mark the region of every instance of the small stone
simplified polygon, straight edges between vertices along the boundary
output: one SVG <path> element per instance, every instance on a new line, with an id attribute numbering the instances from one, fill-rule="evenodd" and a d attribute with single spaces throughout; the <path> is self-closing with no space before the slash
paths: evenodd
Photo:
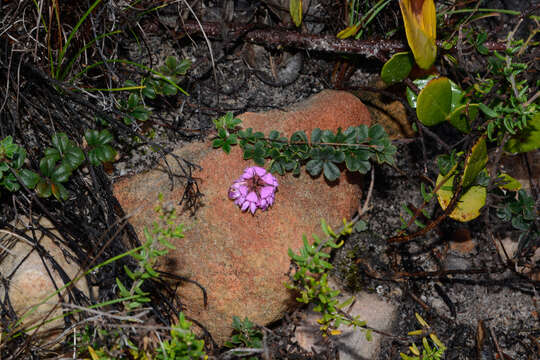
<path id="1" fill-rule="evenodd" d="M 227 340 L 232 330 L 231 326 L 233 314 L 243 319 L 246 315 L 253 322 L 262 325 L 278 320 L 296 304 L 293 294 L 285 288 L 290 262 L 287 252 L 288 248 L 296 250 L 301 247 L 303 233 L 310 239 L 312 233 L 323 236 L 319 221 L 324 217 L 333 228 L 339 227 L 343 218 L 350 218 L 356 209 L 360 198 L 360 177 L 344 172 L 337 181 L 329 183 L 321 176 L 314 179 L 302 169 L 300 176 L 276 176 L 279 184 L 272 207 L 265 211 L 258 211 L 253 215 L 243 212 L 228 197 L 228 188 L 252 162 L 242 160 L 242 153 L 238 146 L 233 146 L 229 156 L 220 149 L 213 149 L 209 140 L 203 143 L 191 143 L 173 151 L 176 155 L 201 166 L 202 170 L 194 170 L 193 177 L 197 178 L 200 191 L 204 194 L 202 206 L 192 218 L 188 212 L 179 215 L 178 222 L 186 225 L 185 238 L 173 242 L 177 249 L 170 252 L 160 269 L 197 281 L 206 288 L 208 295 L 208 307 L 204 307 L 202 293 L 194 284 L 183 284 L 178 291 L 188 315 L 202 323 L 220 344 Z M 335 130 L 370 123 L 370 114 L 359 99 L 347 92 L 324 91 L 296 105 L 288 111 L 271 111 L 264 113 L 247 113 L 240 116 L 243 128 L 249 127 L 267 134 L 274 129 L 288 137 L 298 130 L 304 130 L 309 137 L 314 128 Z M 130 222 L 143 240 L 143 228 L 151 225 L 156 216 L 153 210 L 159 193 L 164 193 L 164 199 L 178 203 L 182 198 L 184 187 L 175 183 L 174 191 L 170 190 L 170 182 L 164 168 L 159 168 L 115 183 L 114 193 L 127 214 L 131 214 Z M 173 172 L 179 172 L 175 160 L 169 160 Z"/>
<path id="2" fill-rule="evenodd" d="M 40 256 L 34 246 L 20 237 L 9 234 L 0 239 L 3 247 L 0 252 L 4 252 L 3 248 L 8 248 L 7 255 L 0 257 L 0 276 L 9 281 L 8 295 L 12 307 L 19 318 L 23 316 L 30 310 L 55 292 L 59 288 L 65 285 L 59 273 L 48 258 Z M 54 260 L 70 279 L 74 279 L 79 274 L 80 268 L 72 259 L 66 260 L 64 253 L 70 251 L 66 247 L 61 248 L 57 241 L 62 237 L 48 219 L 42 217 L 39 221 L 40 226 L 46 229 L 56 237 L 55 242 L 36 227 L 34 231 L 30 230 L 32 226 L 28 218 L 21 217 L 20 221 L 15 224 L 18 229 L 26 229 L 26 236 L 38 240 L 40 245 Z M 58 302 L 69 303 L 69 298 L 64 290 L 41 305 L 32 313 L 26 316 L 23 322 L 24 327 L 29 327 L 46 319 L 51 319 L 62 315 L 62 307 Z M 54 330 L 62 333 L 64 326 L 64 319 L 60 318 L 39 327 L 39 333 Z M 88 285 L 84 277 L 74 285 L 88 296 L 89 292 Z M 6 293 L 2 283 L 0 285 L 1 303 L 6 303 Z M 50 314 L 48 313 L 55 307 L 57 308 Z M 43 262 L 47 265 L 46 269 Z"/>
<path id="3" fill-rule="evenodd" d="M 364 291 L 354 294 L 341 290 L 339 301 L 342 302 L 354 295 L 355 299 L 351 307 L 343 309 L 352 317 L 360 316 L 360 320 L 365 321 L 369 327 L 382 331 L 390 332 L 392 324 L 395 318 L 396 306 L 384 300 L 376 294 L 370 293 Z M 351 360 L 364 359 L 374 359 L 378 358 L 382 336 L 373 331 L 371 341 L 367 341 L 365 332 L 360 329 L 354 329 L 346 325 L 341 325 L 338 329 L 342 333 L 333 337 L 337 345 L 339 352 L 339 359 Z M 321 318 L 321 314 L 308 309 L 304 320 L 297 327 L 295 333 L 295 337 L 299 346 L 308 351 L 314 350 L 318 352 L 322 350 L 325 346 L 324 339 L 321 334 L 317 320 Z M 334 280 L 329 278 L 329 285 L 334 289 L 338 288 Z"/>

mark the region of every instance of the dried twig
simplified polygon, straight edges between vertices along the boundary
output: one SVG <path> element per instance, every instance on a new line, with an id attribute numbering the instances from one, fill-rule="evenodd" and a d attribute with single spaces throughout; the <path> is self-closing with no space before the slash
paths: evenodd
<path id="1" fill-rule="evenodd" d="M 387 40 L 383 39 L 371 40 L 361 40 L 339 39 L 334 35 L 322 35 L 302 34 L 294 31 L 264 27 L 261 27 L 249 30 L 254 25 L 238 24 L 229 24 L 228 29 L 233 38 L 237 38 L 242 34 L 246 41 L 275 48 L 282 47 L 286 47 L 307 50 L 343 54 L 354 54 L 384 59 L 387 54 L 408 50 L 407 44 L 399 40 Z M 202 23 L 203 29 L 207 36 L 219 39 L 222 37 L 223 27 L 222 23 L 210 22 Z M 185 21 L 183 29 L 186 34 L 198 34 L 201 30 L 199 24 L 192 21 Z M 506 50 L 505 43 L 491 42 L 487 42 L 483 45 L 492 50 Z M 182 33 L 178 33 L 177 36 L 182 36 Z"/>

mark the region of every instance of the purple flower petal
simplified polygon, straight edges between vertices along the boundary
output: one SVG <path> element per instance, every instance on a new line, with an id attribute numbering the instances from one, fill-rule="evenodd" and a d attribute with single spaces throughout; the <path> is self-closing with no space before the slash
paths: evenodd
<path id="1" fill-rule="evenodd" d="M 258 202 L 259 199 L 257 195 L 254 191 L 252 191 L 248 193 L 246 197 L 246 200 L 254 203 Z"/>
<path id="2" fill-rule="evenodd" d="M 263 186 L 261 190 L 260 188 L 260 194 L 261 198 L 266 198 L 274 193 L 275 188 L 271 186 L 265 186 L 264 188 Z"/>
<path id="3" fill-rule="evenodd" d="M 246 211 L 250 205 L 250 202 L 246 201 L 242 204 L 241 209 L 242 211 Z"/>
<path id="4" fill-rule="evenodd" d="M 228 195 L 230 199 L 234 200 L 241 196 L 239 192 L 235 189 L 230 187 Z"/>
<path id="5" fill-rule="evenodd" d="M 251 203 L 250 208 L 251 213 L 254 214 L 257 208 L 257 204 L 255 203 Z"/>
<path id="6" fill-rule="evenodd" d="M 238 189 L 239 193 L 244 197 L 246 197 L 248 193 L 249 190 L 247 186 L 240 186 Z"/>
<path id="7" fill-rule="evenodd" d="M 275 187 L 279 186 L 276 179 L 272 174 L 268 173 L 267 174 L 261 177 L 261 178 L 266 184 L 271 185 Z"/>
<path id="8" fill-rule="evenodd" d="M 255 170 L 254 172 L 253 168 L 246 168 L 242 176 L 243 179 L 251 179 L 255 174 Z"/>
<path id="9" fill-rule="evenodd" d="M 255 174 L 259 176 L 259 177 L 263 177 L 267 173 L 265 169 L 261 167 L 253 167 L 252 169 L 254 170 Z"/>

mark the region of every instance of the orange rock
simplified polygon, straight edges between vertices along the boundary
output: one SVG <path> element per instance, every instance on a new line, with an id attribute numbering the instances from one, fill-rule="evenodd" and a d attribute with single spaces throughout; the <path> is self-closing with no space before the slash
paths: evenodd
<path id="1" fill-rule="evenodd" d="M 212 149 L 211 141 L 201 143 L 191 143 L 175 151 L 177 155 L 201 166 L 203 170 L 194 172 L 193 176 L 197 178 L 200 190 L 204 193 L 203 204 L 194 217 L 184 214 L 177 219 L 186 225 L 185 238 L 174 241 L 176 250 L 170 252 L 161 270 L 188 277 L 203 285 L 208 293 L 208 308 L 204 308 L 202 294 L 193 284 L 184 284 L 177 290 L 187 308 L 187 314 L 202 323 L 220 344 L 231 334 L 232 315 L 247 317 L 257 324 L 266 324 L 279 319 L 294 303 L 294 296 L 284 287 L 290 263 L 287 251 L 289 247 L 296 250 L 302 245 L 302 234 L 321 234 L 319 219 L 323 218 L 336 228 L 344 218 L 350 218 L 357 207 L 360 196 L 359 177 L 346 173 L 330 184 L 321 177 L 314 179 L 303 170 L 299 178 L 289 174 L 277 177 L 279 185 L 274 204 L 267 212 L 257 211 L 254 216 L 242 212 L 227 196 L 229 186 L 252 162 L 242 160 L 242 152 L 236 145 L 228 156 L 221 150 Z M 258 114 L 248 113 L 241 115 L 244 129 L 249 127 L 267 134 L 274 128 L 289 137 L 295 130 L 305 130 L 308 136 L 315 127 L 333 130 L 370 123 L 370 117 L 366 107 L 354 96 L 346 92 L 324 91 L 291 108 L 289 112 L 273 111 Z M 166 200 L 177 202 L 182 198 L 183 188 L 177 184 L 171 193 L 169 180 L 162 167 L 115 183 L 114 192 L 125 212 L 134 214 L 130 221 L 141 238 L 144 226 L 149 226 L 155 217 L 153 210 L 159 192 L 163 193 Z"/>

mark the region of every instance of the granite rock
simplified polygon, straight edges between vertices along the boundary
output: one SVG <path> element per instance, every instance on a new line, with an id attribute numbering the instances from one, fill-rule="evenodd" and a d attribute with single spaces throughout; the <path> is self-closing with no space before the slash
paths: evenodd
<path id="1" fill-rule="evenodd" d="M 236 315 L 262 325 L 278 320 L 295 304 L 294 297 L 284 286 L 290 264 L 287 248 L 298 249 L 302 243 L 302 234 L 322 234 L 319 225 L 322 217 L 331 225 L 338 227 L 343 218 L 349 218 L 356 210 L 360 197 L 360 176 L 343 172 L 339 180 L 329 183 L 321 177 L 314 179 L 303 170 L 299 178 L 289 174 L 277 177 L 279 185 L 274 204 L 268 211 L 257 211 L 254 215 L 242 212 L 227 196 L 229 186 L 252 162 L 243 160 L 241 150 L 235 145 L 228 156 L 221 150 L 212 149 L 211 142 L 191 143 L 175 150 L 175 154 L 201 166 L 202 170 L 193 173 L 203 194 L 202 205 L 193 217 L 179 207 L 179 221 L 185 224 L 185 238 L 173 241 L 176 249 L 170 252 L 161 265 L 161 269 L 196 281 L 206 288 L 208 295 L 208 306 L 204 308 L 201 290 L 189 282 L 179 287 L 178 293 L 186 306 L 187 314 L 202 323 L 220 344 L 231 334 L 232 315 Z M 370 115 L 359 99 L 349 93 L 336 91 L 324 91 L 284 111 L 275 110 L 264 113 L 246 113 L 238 117 L 243 120 L 242 126 L 266 133 L 274 129 L 287 136 L 298 130 L 305 130 L 308 136 L 313 128 L 334 129 L 370 123 Z M 117 182 L 114 187 L 114 192 L 125 212 L 132 215 L 129 220 L 142 240 L 143 228 L 150 225 L 155 217 L 154 209 L 159 191 L 164 194 L 164 198 L 177 204 L 182 197 L 184 187 L 177 183 L 171 192 L 169 179 L 162 165 L 152 170 Z M 175 161 L 169 161 L 174 171 Z"/>

